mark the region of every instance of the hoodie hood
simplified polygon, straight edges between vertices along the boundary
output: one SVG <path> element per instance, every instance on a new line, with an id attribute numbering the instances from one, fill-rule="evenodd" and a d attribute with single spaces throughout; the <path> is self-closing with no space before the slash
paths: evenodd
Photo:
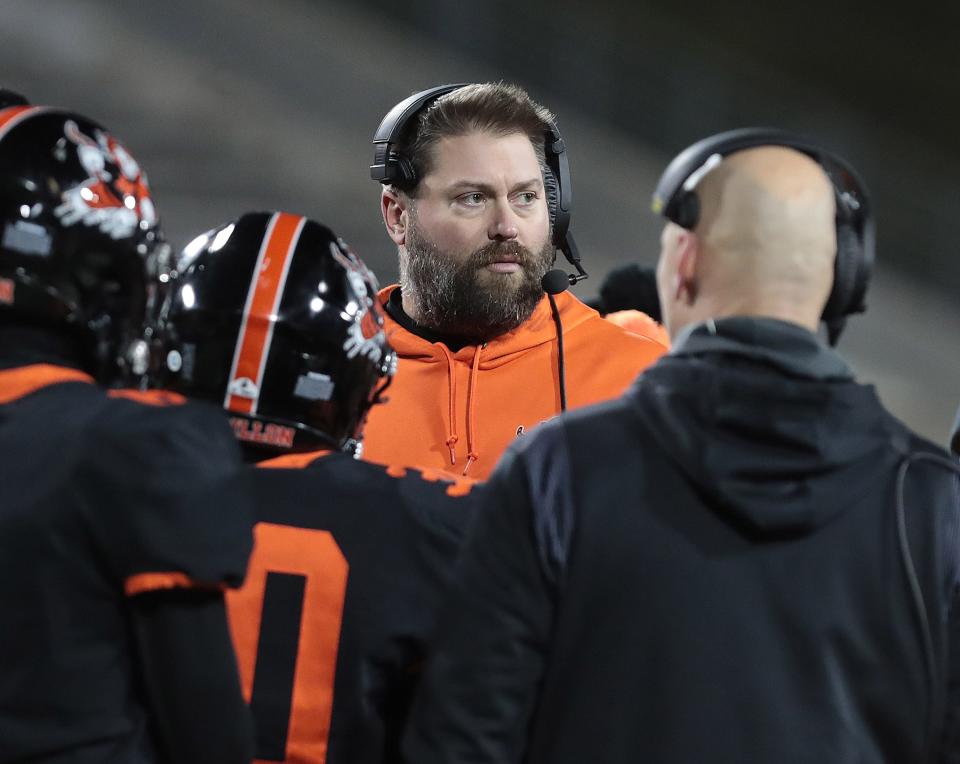
<path id="1" fill-rule="evenodd" d="M 496 368 L 533 347 L 556 341 L 556 329 L 548 299 L 545 295 L 537 305 L 530 317 L 517 328 L 480 345 L 482 351 L 479 364 L 480 369 Z M 387 312 L 386 329 L 391 346 L 403 357 L 441 362 L 445 362 L 445 348 L 441 349 L 439 342 L 432 342 L 410 331 L 397 322 Z M 568 290 L 555 296 L 564 331 L 568 331 L 597 315 L 595 311 L 576 299 Z M 458 360 L 472 362 L 478 346 L 468 345 L 451 354 Z M 399 289 L 399 285 L 392 285 L 380 290 L 379 297 L 381 305 L 387 305 L 393 292 Z"/>
<path id="2" fill-rule="evenodd" d="M 680 335 L 671 352 L 639 378 L 631 397 L 662 448 L 717 510 L 761 534 L 795 534 L 813 531 L 853 504 L 869 487 L 875 457 L 891 444 L 891 420 L 880 404 L 872 387 L 856 384 L 849 366 L 810 331 L 797 325 L 768 318 L 731 317 L 695 326 Z"/>

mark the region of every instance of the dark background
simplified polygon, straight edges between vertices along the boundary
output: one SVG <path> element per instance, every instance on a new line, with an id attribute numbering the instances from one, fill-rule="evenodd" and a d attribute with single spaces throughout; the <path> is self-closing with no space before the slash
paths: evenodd
<path id="1" fill-rule="evenodd" d="M 386 283 L 396 278 L 395 251 L 381 228 L 377 185 L 369 180 L 370 138 L 381 117 L 397 101 L 416 90 L 443 82 L 505 79 L 522 84 L 557 114 L 571 154 L 575 206 L 573 224 L 591 280 L 576 288 L 581 296 L 593 295 L 607 270 L 625 261 L 655 264 L 661 222 L 648 213 L 650 193 L 663 166 L 683 146 L 714 131 L 752 124 L 774 125 L 803 133 L 853 162 L 871 187 L 878 225 L 878 267 L 867 316 L 855 319 L 840 345 L 865 380 L 875 382 L 883 398 L 905 421 L 943 443 L 960 397 L 960 365 L 953 359 L 960 332 L 960 309 L 954 296 L 960 287 L 960 145 L 955 137 L 960 101 L 956 37 L 960 24 L 960 5 L 923 3 L 886 9 L 878 4 L 823 1 L 763 6 L 745 2 L 603 3 L 487 0 L 483 3 L 273 0 L 269 3 L 205 0 L 134 3 L 117 0 L 3 0 L 0 4 L 0 83 L 27 93 L 35 102 L 70 106 L 103 122 L 122 137 L 147 170 L 170 239 L 180 247 L 193 235 L 251 209 L 282 208 L 316 217 L 345 237 Z"/>

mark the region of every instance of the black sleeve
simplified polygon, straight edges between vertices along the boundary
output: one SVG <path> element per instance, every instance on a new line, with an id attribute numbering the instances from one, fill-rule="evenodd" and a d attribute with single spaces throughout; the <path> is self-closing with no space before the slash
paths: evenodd
<path id="1" fill-rule="evenodd" d="M 556 551 L 545 550 L 543 527 L 557 525 L 536 520 L 544 508 L 535 506 L 549 492 L 530 482 L 544 472 L 530 465 L 531 448 L 518 448 L 507 452 L 485 489 L 476 523 L 468 535 L 439 631 L 411 715 L 404 744 L 405 759 L 411 763 L 494 762 L 501 764 L 520 761 L 526 745 L 525 739 L 543 672 L 554 613 L 556 571 L 549 564 Z M 557 429 L 545 427 L 529 439 L 551 455 L 546 429 L 553 438 Z"/>
<path id="2" fill-rule="evenodd" d="M 955 593 L 947 624 L 948 633 L 947 656 L 947 692 L 943 734 L 939 762 L 943 764 L 960 764 L 960 589 Z"/>
<path id="3" fill-rule="evenodd" d="M 144 697 L 157 743 L 166 761 L 182 764 L 247 764 L 253 758 L 253 731 L 248 709 L 242 698 L 236 663 L 229 634 L 222 593 L 192 589 L 176 589 L 139 594 L 129 600 Z"/>

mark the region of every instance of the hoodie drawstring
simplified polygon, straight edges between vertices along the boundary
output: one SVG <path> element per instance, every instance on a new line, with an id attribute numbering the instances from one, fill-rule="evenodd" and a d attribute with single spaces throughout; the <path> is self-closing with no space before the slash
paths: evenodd
<path id="1" fill-rule="evenodd" d="M 456 372 L 453 357 L 443 345 L 439 345 L 447 360 L 448 380 L 448 400 L 449 404 L 448 419 L 448 437 L 445 442 L 449 450 L 450 460 L 451 465 L 456 465 L 456 460 L 455 446 L 458 441 L 458 437 L 456 429 L 456 411 L 455 407 L 456 395 Z"/>
<path id="2" fill-rule="evenodd" d="M 472 364 L 468 390 L 467 411 L 467 438 L 468 452 L 467 461 L 462 473 L 465 477 L 472 463 L 479 459 L 479 452 L 474 450 L 474 431 L 476 392 L 480 355 L 482 349 L 487 343 L 476 346 Z"/>

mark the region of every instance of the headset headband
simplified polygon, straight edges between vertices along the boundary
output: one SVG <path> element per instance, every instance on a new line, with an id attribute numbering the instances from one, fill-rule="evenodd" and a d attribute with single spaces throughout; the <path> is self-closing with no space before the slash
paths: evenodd
<path id="1" fill-rule="evenodd" d="M 385 115 L 378 128 L 373 139 L 375 153 L 374 162 L 370 168 L 371 178 L 384 184 L 394 184 L 397 180 L 392 161 L 397 159 L 395 144 L 399 141 L 409 122 L 413 118 L 430 103 L 445 94 L 465 86 L 465 82 L 438 86 L 413 94 L 396 105 Z"/>
<path id="2" fill-rule="evenodd" d="M 775 128 L 742 128 L 722 133 L 700 140 L 678 154 L 670 163 L 660 178 L 653 196 L 653 211 L 672 220 L 671 209 L 679 199 L 679 191 L 691 181 L 691 187 L 683 189 L 689 192 L 709 170 L 727 156 L 746 149 L 764 146 L 781 146 L 794 149 L 809 156 L 822 166 L 827 173 L 839 194 L 846 194 L 846 200 L 852 199 L 864 218 L 870 218 L 867 197 L 864 184 L 852 166 L 841 158 L 826 151 L 800 136 Z"/>

